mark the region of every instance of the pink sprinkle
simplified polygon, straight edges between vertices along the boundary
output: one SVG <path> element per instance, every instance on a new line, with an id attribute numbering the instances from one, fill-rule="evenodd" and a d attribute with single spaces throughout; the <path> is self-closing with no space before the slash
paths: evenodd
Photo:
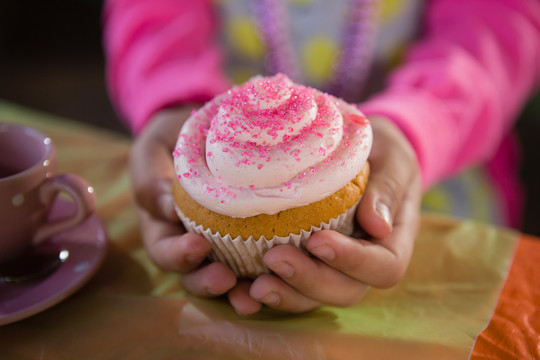
<path id="1" fill-rule="evenodd" d="M 263 168 L 263 164 L 259 164 L 257 167 L 259 170 Z"/>
<path id="2" fill-rule="evenodd" d="M 277 138 L 278 134 L 274 129 L 270 130 L 266 133 L 269 135 L 275 140 Z"/>
<path id="3" fill-rule="evenodd" d="M 229 152 L 229 148 L 223 148 L 222 151 L 226 153 L 227 152 Z"/>
<path id="4" fill-rule="evenodd" d="M 318 170 L 314 167 L 313 166 L 310 170 L 311 173 L 315 174 L 317 171 Z"/>
<path id="5" fill-rule="evenodd" d="M 357 114 L 351 114 L 348 116 L 350 121 L 357 124 L 362 126 L 366 126 L 369 124 L 369 120 L 365 117 Z"/>
<path id="6" fill-rule="evenodd" d="M 209 151 L 207 154 L 207 157 L 212 157 L 212 152 Z"/>
<path id="7" fill-rule="evenodd" d="M 249 186 L 250 190 L 254 190 L 255 188 L 255 186 L 253 185 L 251 185 Z"/>
<path id="8" fill-rule="evenodd" d="M 190 178 L 191 176 L 192 175 L 188 172 L 184 172 L 186 173 L 183 173 L 183 176 L 186 178 Z"/>

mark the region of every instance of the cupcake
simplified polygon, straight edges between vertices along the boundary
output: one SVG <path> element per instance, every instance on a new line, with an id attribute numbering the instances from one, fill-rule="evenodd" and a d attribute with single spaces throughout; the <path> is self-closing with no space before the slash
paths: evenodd
<path id="1" fill-rule="evenodd" d="M 354 212 L 367 184 L 369 173 L 368 157 L 372 142 L 372 131 L 368 120 L 355 106 L 312 88 L 292 83 L 285 75 L 279 74 L 272 77 L 257 77 L 216 97 L 191 115 L 182 128 L 173 154 L 177 180 L 173 182 L 173 193 L 177 211 L 186 229 L 203 235 L 212 245 L 211 260 L 225 262 L 240 277 L 253 278 L 268 271 L 262 260 L 264 253 L 273 246 L 280 244 L 290 244 L 302 249 L 305 242 L 312 233 L 323 229 L 331 229 L 351 235 L 354 225 Z"/>

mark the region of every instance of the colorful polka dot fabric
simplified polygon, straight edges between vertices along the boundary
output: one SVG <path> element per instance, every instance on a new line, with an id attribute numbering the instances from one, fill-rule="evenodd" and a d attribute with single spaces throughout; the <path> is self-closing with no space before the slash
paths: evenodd
<path id="1" fill-rule="evenodd" d="M 369 21 L 372 27 L 368 35 L 373 37 L 376 45 L 372 55 L 376 63 L 384 63 L 383 68 L 388 68 L 403 51 L 405 44 L 413 38 L 421 4 L 419 0 L 402 1 L 392 0 L 365 2 L 358 2 L 347 0 L 290 0 L 283 2 L 284 11 L 277 19 L 283 34 L 291 43 L 293 50 L 292 56 L 300 71 L 300 79 L 294 79 L 310 86 L 324 89 L 329 83 L 342 54 L 344 38 L 347 34 L 347 27 L 353 19 L 349 14 L 359 7 L 358 3 L 374 3 L 370 8 Z M 227 71 L 234 82 L 240 83 L 257 74 L 267 74 L 266 63 L 268 52 L 261 26 L 252 2 L 248 0 L 221 0 L 216 2 L 221 22 L 221 42 L 226 55 Z M 273 1 L 257 1 L 265 7 L 260 11 L 270 11 Z"/>

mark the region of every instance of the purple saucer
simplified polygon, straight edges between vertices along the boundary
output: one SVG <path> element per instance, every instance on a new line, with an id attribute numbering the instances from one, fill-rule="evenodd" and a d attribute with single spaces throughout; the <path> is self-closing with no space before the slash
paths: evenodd
<path id="1" fill-rule="evenodd" d="M 107 247 L 107 238 L 104 225 L 95 213 L 86 220 L 74 228 L 63 232 L 46 241 L 43 245 L 56 247 L 69 252 L 68 258 L 51 274 L 41 279 L 26 282 L 16 283 L 0 282 L 0 326 L 26 318 L 49 308 L 65 299 L 79 289 L 95 274 L 105 258 Z M 51 218 L 60 217 L 71 212 L 74 204 L 59 199 L 53 206 L 51 213 Z"/>

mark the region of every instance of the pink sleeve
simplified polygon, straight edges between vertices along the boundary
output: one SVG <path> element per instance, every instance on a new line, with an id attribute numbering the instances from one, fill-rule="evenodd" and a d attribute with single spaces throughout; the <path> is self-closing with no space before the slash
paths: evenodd
<path id="1" fill-rule="evenodd" d="M 153 113 L 166 106 L 191 101 L 206 101 L 229 87 L 229 82 L 221 71 L 221 56 L 214 42 L 215 21 L 210 1 L 196 0 L 108 0 L 105 6 L 103 15 L 105 51 L 107 59 L 107 77 L 110 95 L 120 114 L 136 134 L 140 131 Z"/>
<path id="2" fill-rule="evenodd" d="M 420 163 L 425 188 L 473 163 L 485 160 L 495 151 L 504 134 L 508 132 L 526 100 L 537 85 L 540 73 L 540 2 L 535 0 L 433 0 L 427 4 L 425 35 L 412 49 L 404 64 L 391 76 L 387 89 L 360 106 L 367 116 L 382 115 L 389 117 L 405 132 L 415 149 Z"/>

